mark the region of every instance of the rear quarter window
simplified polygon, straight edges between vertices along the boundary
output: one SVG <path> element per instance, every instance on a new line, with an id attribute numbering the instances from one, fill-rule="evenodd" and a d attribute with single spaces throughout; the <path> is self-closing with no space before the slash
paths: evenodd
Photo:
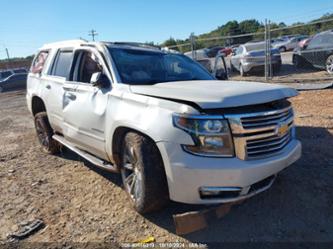
<path id="1" fill-rule="evenodd" d="M 48 51 L 41 51 L 35 58 L 30 69 L 30 72 L 35 73 L 40 73 L 42 72 L 46 61 L 48 57 L 49 53 Z"/>

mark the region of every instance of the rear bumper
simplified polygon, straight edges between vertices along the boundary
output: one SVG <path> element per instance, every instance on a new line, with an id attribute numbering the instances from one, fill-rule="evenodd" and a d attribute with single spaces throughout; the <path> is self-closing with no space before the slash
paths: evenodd
<path id="1" fill-rule="evenodd" d="M 242 64 L 244 71 L 244 72 L 257 71 L 264 70 L 265 62 L 265 60 L 261 60 L 259 61 L 243 61 Z M 281 58 L 274 58 L 271 63 L 274 65 L 272 66 L 281 64 Z"/>
<path id="2" fill-rule="evenodd" d="M 216 158 L 202 157 L 189 154 L 183 151 L 180 146 L 172 143 L 162 142 L 157 143 L 163 159 L 166 171 L 168 181 L 170 197 L 172 200 L 185 203 L 196 204 L 222 203 L 235 201 L 248 198 L 269 188 L 272 184 L 276 174 L 299 159 L 301 155 L 301 143 L 297 140 L 292 140 L 278 155 L 263 159 L 246 161 L 235 158 Z M 200 191 L 204 187 L 239 189 L 239 195 L 223 198 L 204 198 L 200 195 Z"/>

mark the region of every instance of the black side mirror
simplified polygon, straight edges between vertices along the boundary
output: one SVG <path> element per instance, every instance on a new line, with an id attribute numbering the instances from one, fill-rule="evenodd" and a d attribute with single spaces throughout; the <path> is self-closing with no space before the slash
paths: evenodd
<path id="1" fill-rule="evenodd" d="M 105 88 L 109 87 L 111 83 L 107 76 L 104 74 L 100 72 L 95 72 L 97 73 L 93 73 L 91 79 L 91 84 L 99 88 Z"/>

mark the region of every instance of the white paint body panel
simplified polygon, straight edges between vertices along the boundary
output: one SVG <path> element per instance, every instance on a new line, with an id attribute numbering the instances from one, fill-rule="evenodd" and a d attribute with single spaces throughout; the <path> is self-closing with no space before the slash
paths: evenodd
<path id="1" fill-rule="evenodd" d="M 262 83 L 249 82 L 231 81 L 180 81 L 178 82 L 162 83 L 149 86 L 130 86 L 131 90 L 136 93 L 173 99 L 183 100 L 193 102 L 199 105 L 202 109 L 221 108 L 234 107 L 247 105 L 251 105 L 270 102 L 275 100 L 292 97 L 297 95 L 297 91 L 292 88 L 284 86 Z"/>
<path id="2" fill-rule="evenodd" d="M 297 95 L 294 89 L 282 86 L 260 83 L 220 81 L 196 81 L 163 83 L 150 86 L 131 86 L 119 83 L 119 79 L 111 59 L 101 44 L 93 43 L 106 58 L 105 63 L 109 68 L 108 75 L 113 82 L 109 89 L 100 89 L 89 84 L 74 84 L 58 78 L 46 75 L 46 71 L 50 66 L 50 62 L 46 62 L 46 68 L 40 76 L 29 73 L 27 87 L 27 101 L 29 110 L 32 111 L 31 103 L 33 97 L 40 97 L 45 104 L 51 125 L 54 130 L 64 135 L 67 140 L 84 150 L 105 160 L 113 162 L 112 145 L 113 135 L 117 128 L 124 127 L 138 131 L 150 137 L 157 145 L 163 158 L 171 199 L 176 201 L 188 203 L 217 203 L 221 200 L 204 200 L 199 198 L 198 187 L 203 186 L 233 186 L 244 187 L 277 173 L 292 163 L 300 157 L 301 145 L 295 138 L 278 156 L 257 160 L 245 161 L 235 158 L 214 158 L 195 156 L 183 151 L 181 145 L 194 145 L 193 140 L 189 134 L 173 126 L 172 119 L 173 113 L 201 114 L 195 108 L 184 103 L 191 102 L 204 109 L 234 107 L 264 103 Z M 46 45 L 42 49 L 51 49 L 50 58 L 54 55 L 58 48 L 65 47 L 81 48 L 82 41 L 74 41 Z M 68 98 L 69 93 L 74 94 L 76 98 L 72 100 Z M 46 88 L 47 83 L 51 85 L 51 89 Z M 71 85 L 73 90 L 68 89 Z"/>

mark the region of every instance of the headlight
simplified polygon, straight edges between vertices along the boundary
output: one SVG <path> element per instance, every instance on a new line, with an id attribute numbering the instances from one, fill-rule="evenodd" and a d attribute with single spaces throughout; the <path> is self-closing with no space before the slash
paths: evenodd
<path id="1" fill-rule="evenodd" d="M 189 133 L 192 137 L 194 141 L 195 145 L 182 145 L 185 150 L 196 155 L 209 156 L 230 157 L 234 156 L 234 152 L 232 140 L 228 122 L 220 116 L 189 115 L 173 114 L 173 122 L 174 126 L 179 128 Z"/>

